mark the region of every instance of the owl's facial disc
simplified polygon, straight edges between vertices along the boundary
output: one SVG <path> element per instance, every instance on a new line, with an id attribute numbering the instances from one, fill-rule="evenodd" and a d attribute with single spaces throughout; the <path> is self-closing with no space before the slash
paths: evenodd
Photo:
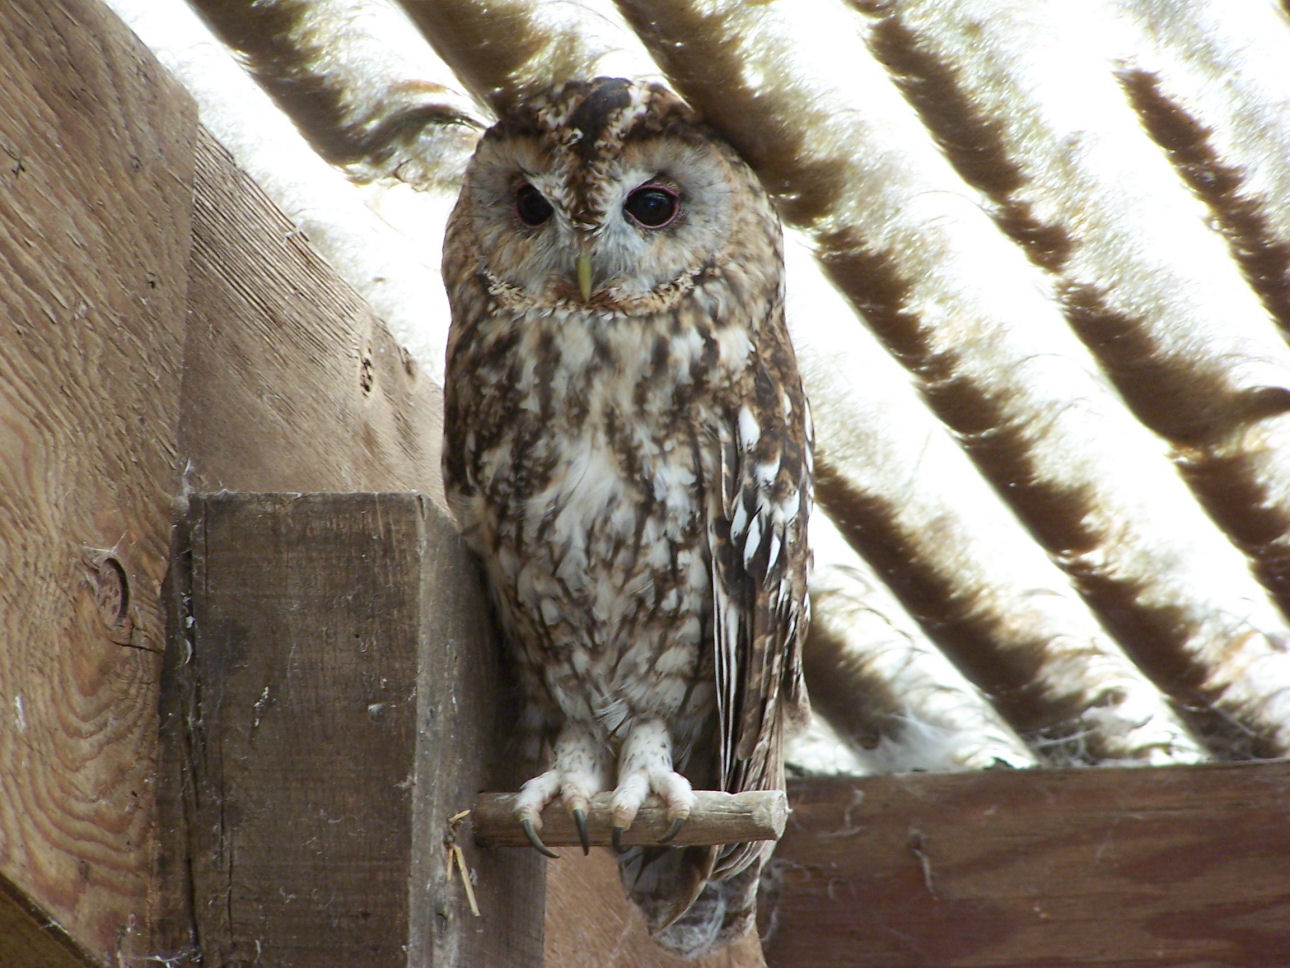
<path id="1" fill-rule="evenodd" d="M 590 302 L 593 290 L 619 282 L 624 266 L 613 263 L 628 261 L 615 258 L 611 248 L 616 233 L 621 231 L 612 211 L 601 212 L 591 231 L 580 238 L 575 260 L 575 275 L 578 288 L 584 302 Z M 637 229 L 643 237 L 667 229 L 677 218 L 681 210 L 680 191 L 655 176 L 628 193 L 617 216 L 626 224 Z M 640 263 L 632 261 L 628 265 L 635 275 L 640 270 Z"/>
<path id="2" fill-rule="evenodd" d="M 761 195 L 748 204 L 750 178 L 737 158 L 700 127 L 686 106 L 664 89 L 603 79 L 568 85 L 515 111 L 486 134 L 469 170 L 464 198 L 492 292 L 504 293 L 508 305 L 546 307 L 575 306 L 601 313 L 636 315 L 668 310 L 716 267 L 742 260 L 742 241 L 774 225 Z"/>
<path id="3" fill-rule="evenodd" d="M 673 145 L 629 145 L 620 156 L 596 160 L 594 167 L 570 166 L 570 159 L 541 157 L 537 152 L 516 159 L 507 176 L 491 184 L 480 182 L 475 200 L 481 210 L 497 212 L 499 217 L 478 220 L 486 250 L 493 254 L 486 268 L 495 282 L 534 301 L 549 304 L 572 302 L 599 310 L 626 312 L 655 311 L 687 285 L 689 277 L 706 265 L 729 224 L 725 182 L 719 178 L 712 159 L 689 157 L 690 149 Z"/>

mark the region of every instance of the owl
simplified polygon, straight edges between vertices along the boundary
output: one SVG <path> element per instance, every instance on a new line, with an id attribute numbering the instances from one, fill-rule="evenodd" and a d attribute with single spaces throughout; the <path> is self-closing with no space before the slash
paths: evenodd
<path id="1" fill-rule="evenodd" d="M 478 555 L 527 702 L 520 730 L 548 765 L 518 793 L 517 819 L 538 851 L 542 807 L 557 798 L 571 812 L 586 845 L 585 816 L 590 796 L 611 790 L 615 843 L 650 794 L 660 798 L 672 823 L 662 844 L 619 851 L 621 877 L 657 940 L 692 956 L 739 937 L 754 921 L 757 877 L 770 848 L 760 843 L 691 848 L 666 845 L 692 811 L 693 788 L 735 791 L 784 789 L 783 739 L 807 714 L 801 650 L 807 623 L 807 524 L 812 502 L 812 424 L 785 324 L 781 229 L 776 213 L 754 174 L 679 98 L 660 85 L 600 78 L 566 83 L 521 104 L 485 133 L 468 167 L 445 237 L 443 271 L 453 313 L 447 355 L 443 468 L 448 501 L 468 544 Z"/>

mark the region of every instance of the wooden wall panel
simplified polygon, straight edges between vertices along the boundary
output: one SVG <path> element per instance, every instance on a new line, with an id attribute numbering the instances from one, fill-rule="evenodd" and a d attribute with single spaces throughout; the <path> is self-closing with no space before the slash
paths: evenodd
<path id="1" fill-rule="evenodd" d="M 371 501 L 230 495 L 193 499 L 189 685 L 193 708 L 188 722 L 193 809 L 188 840 L 199 934 L 206 963 L 218 966 L 263 962 L 277 966 L 348 964 L 395 965 L 406 942 L 416 705 L 419 557 L 418 516 L 409 514 L 405 495 Z"/>
<path id="2" fill-rule="evenodd" d="M 761 968 L 764 964 L 758 939 L 751 935 L 716 953 L 701 959 L 687 959 L 676 955 L 656 943 L 649 935 L 642 915 L 626 897 L 611 850 L 596 848 L 584 858 L 578 850 L 561 849 L 561 859 L 550 862 L 547 876 L 545 966 L 571 968 Z"/>
<path id="3" fill-rule="evenodd" d="M 159 769 L 157 746 L 159 684 L 167 635 L 163 596 L 176 622 L 178 589 L 164 595 L 174 503 L 183 488 L 418 489 L 441 499 L 438 481 L 439 396 L 374 317 L 198 124 L 191 100 L 114 16 L 94 0 L 21 1 L 0 5 L 0 267 L 0 574 L 0 834 L 0 965 L 83 956 L 108 965 L 123 957 L 189 957 L 195 945 L 184 856 L 172 848 L 183 835 L 179 749 L 171 747 Z M 54 943 L 35 961 L 30 945 Z M 178 713 L 168 695 L 167 723 Z"/>
<path id="4" fill-rule="evenodd" d="M 500 646 L 476 569 L 469 560 L 455 528 L 442 513 L 427 507 L 421 604 L 422 610 L 421 664 L 418 679 L 417 798 L 413 841 L 413 905 L 409 968 L 471 968 L 488 965 L 542 965 L 546 860 L 531 850 L 485 850 L 475 847 L 467 824 L 452 832 L 474 877 L 480 916 L 470 914 L 461 889 L 460 874 L 449 869 L 444 847 L 449 818 L 468 808 L 483 790 L 515 790 L 528 776 L 518 752 L 515 726 L 519 701 L 516 684 L 504 671 Z"/>
<path id="5" fill-rule="evenodd" d="M 121 23 L 93 0 L 8 0 L 0 6 L 0 372 L 0 825 L 0 878 L 88 951 L 108 962 L 134 949 L 149 901 L 159 669 L 165 638 L 160 602 L 176 477 L 177 414 L 183 344 L 195 112 L 190 100 Z"/>

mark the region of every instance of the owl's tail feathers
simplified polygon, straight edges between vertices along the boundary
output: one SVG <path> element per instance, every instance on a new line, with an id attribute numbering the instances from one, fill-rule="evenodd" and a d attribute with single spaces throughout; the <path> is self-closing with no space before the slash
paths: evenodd
<path id="1" fill-rule="evenodd" d="M 663 946 L 685 957 L 698 958 L 738 940 L 755 927 L 757 892 L 761 864 L 753 864 L 732 878 L 708 882 L 688 910 L 669 925 L 658 930 L 651 929 L 652 936 Z"/>
<path id="2" fill-rule="evenodd" d="M 660 945 L 686 958 L 699 958 L 739 939 L 755 926 L 757 893 L 762 857 L 739 871 L 719 880 L 708 880 L 715 858 L 714 848 L 651 848 L 632 848 L 619 858 L 620 875 L 634 903 L 642 910 L 651 934 Z"/>

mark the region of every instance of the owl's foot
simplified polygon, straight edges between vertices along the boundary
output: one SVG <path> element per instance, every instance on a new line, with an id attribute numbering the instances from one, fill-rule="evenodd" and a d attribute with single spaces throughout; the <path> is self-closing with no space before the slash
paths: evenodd
<path id="1" fill-rule="evenodd" d="M 652 792 L 660 797 L 666 807 L 670 826 L 659 843 L 668 843 L 676 836 L 693 809 L 694 797 L 690 781 L 673 769 L 671 736 L 662 721 L 653 720 L 634 725 L 620 753 L 618 783 L 612 798 L 612 839 L 616 849 L 622 850 L 621 835 L 630 827 L 646 797 Z"/>
<path id="2" fill-rule="evenodd" d="M 589 838 L 586 821 L 590 797 L 606 788 L 606 772 L 600 749 L 593 738 L 566 727 L 555 742 L 553 767 L 523 784 L 517 798 L 515 815 L 533 847 L 546 856 L 557 859 L 559 855 L 543 844 L 538 834 L 542 825 L 540 816 L 544 807 L 558 796 L 572 815 L 585 854 L 589 853 Z"/>

